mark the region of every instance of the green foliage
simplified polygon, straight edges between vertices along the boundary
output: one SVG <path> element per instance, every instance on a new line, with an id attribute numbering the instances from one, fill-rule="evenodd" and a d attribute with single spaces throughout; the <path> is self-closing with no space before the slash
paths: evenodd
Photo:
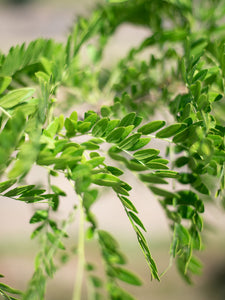
<path id="1" fill-rule="evenodd" d="M 39 207 L 30 218 L 30 223 L 37 225 L 30 238 L 39 238 L 40 249 L 36 256 L 34 273 L 24 294 L 1 283 L 0 294 L 6 299 L 17 299 L 12 294 L 24 300 L 41 300 L 45 298 L 47 280 L 53 277 L 57 269 L 56 262 L 58 252 L 62 252 L 62 262 L 66 262 L 69 254 L 64 244 L 68 228 L 79 213 L 78 263 L 77 280 L 73 299 L 82 299 L 81 290 L 86 275 L 93 289 L 93 299 L 103 299 L 105 290 L 108 294 L 108 299 L 135 299 L 119 286 L 121 281 L 138 286 L 142 284 L 140 278 L 124 267 L 126 260 L 115 238 L 108 232 L 98 226 L 97 218 L 92 211 L 92 207 L 98 199 L 99 190 L 112 190 L 120 202 L 134 231 L 153 279 L 160 280 L 160 275 L 146 239 L 148 233 L 134 204 L 129 197 L 132 187 L 125 180 L 124 171 L 135 173 L 159 201 L 168 219 L 172 231 L 170 253 L 184 279 L 191 284 L 192 274 L 200 274 L 202 266 L 195 254 L 202 249 L 203 214 L 206 200 L 214 202 L 215 198 L 225 207 L 225 154 L 224 91 L 225 69 L 225 32 L 223 23 L 225 8 L 224 1 L 132 0 L 112 0 L 98 7 L 88 19 L 79 17 L 69 34 L 66 45 L 49 40 L 39 39 L 27 45 L 12 47 L 7 55 L 0 55 L 0 175 L 2 179 L 0 186 L 0 195 L 30 204 L 39 202 Z M 110 36 L 124 23 L 130 23 L 135 26 L 143 26 L 149 30 L 149 36 L 137 46 L 131 49 L 118 63 L 107 68 L 102 63 L 104 49 Z M 66 197 L 66 191 L 52 183 L 60 173 L 72 186 L 76 195 L 76 203 L 66 220 L 54 221 L 52 212 L 59 210 L 62 197 Z M 94 274 L 95 266 L 85 261 L 85 239 L 95 239 L 98 243 L 105 269 L 106 276 L 103 280 Z M 48 174 L 48 187 L 42 187 L 28 181 L 27 173 L 36 166 L 46 169 Z M 81 117 L 78 106 L 83 102 L 96 104 L 96 111 L 88 110 Z M 86 49 L 89 56 L 84 63 L 81 57 L 81 48 Z M 161 149 L 151 146 L 151 140 L 160 141 Z M 65 91 L 63 101 L 59 101 L 59 89 Z M 99 106 L 98 99 L 105 99 L 104 105 Z M 212 187 L 206 183 L 212 180 L 216 183 Z M 68 110 L 72 106 L 74 111 L 68 116 Z M 85 221 L 89 227 L 85 233 Z"/>

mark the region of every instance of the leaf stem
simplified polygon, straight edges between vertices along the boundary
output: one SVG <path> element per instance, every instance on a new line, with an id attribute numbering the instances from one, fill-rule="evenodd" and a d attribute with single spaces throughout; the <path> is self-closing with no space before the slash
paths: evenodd
<path id="1" fill-rule="evenodd" d="M 78 195 L 80 201 L 79 206 L 79 211 L 80 215 L 79 222 L 79 228 L 78 247 L 78 263 L 76 275 L 75 279 L 74 290 L 72 300 L 79 300 L 81 299 L 82 291 L 82 285 L 84 276 L 85 262 L 85 252 L 84 248 L 85 244 L 84 222 L 85 216 L 83 206 L 83 201 L 82 196 Z"/>

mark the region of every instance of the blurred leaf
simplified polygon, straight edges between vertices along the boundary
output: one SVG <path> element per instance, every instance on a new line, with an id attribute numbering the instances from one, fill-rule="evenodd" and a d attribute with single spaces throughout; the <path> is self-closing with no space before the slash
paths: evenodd
<path id="1" fill-rule="evenodd" d="M 142 160 L 158 155 L 160 151 L 157 149 L 143 149 L 145 150 L 140 150 L 134 153 L 133 156 L 136 157 L 134 158 L 138 160 Z"/>
<path id="2" fill-rule="evenodd" d="M 134 285 L 138 286 L 142 285 L 142 283 L 141 281 L 136 275 L 129 271 L 125 269 L 120 267 L 118 267 L 114 268 L 114 269 L 116 273 L 116 277 L 121 280 L 132 285 Z"/>
<path id="3" fill-rule="evenodd" d="M 4 192 L 6 190 L 12 186 L 12 185 L 16 183 L 17 180 L 15 179 L 11 179 L 13 180 L 8 180 L 0 183 L 0 193 Z"/>
<path id="4" fill-rule="evenodd" d="M 10 108 L 24 101 L 29 98 L 34 94 L 35 90 L 36 89 L 30 88 L 23 88 L 15 90 L 14 90 L 5 95 L 1 98 L 0 99 L 0 106 L 6 109 Z"/>
<path id="5" fill-rule="evenodd" d="M 29 222 L 30 222 L 30 224 L 36 223 L 38 222 L 45 221 L 48 217 L 48 211 L 46 210 L 37 210 L 31 218 Z"/>
<path id="6" fill-rule="evenodd" d="M 110 187 L 118 186 L 119 182 L 120 184 L 120 179 L 117 177 L 111 174 L 102 173 L 98 173 L 91 176 L 92 182 L 95 184 L 103 186 L 112 186 Z"/>

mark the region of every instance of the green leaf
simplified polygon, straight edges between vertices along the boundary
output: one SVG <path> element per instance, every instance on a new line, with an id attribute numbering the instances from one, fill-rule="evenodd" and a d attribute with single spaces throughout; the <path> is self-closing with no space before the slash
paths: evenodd
<path id="1" fill-rule="evenodd" d="M 91 170 L 89 165 L 85 164 L 79 164 L 81 165 L 77 165 L 74 169 L 73 167 L 72 174 L 72 178 L 73 180 L 77 180 L 79 178 L 87 176 L 90 176 L 90 172 Z"/>
<path id="2" fill-rule="evenodd" d="M 123 174 L 124 172 L 121 170 L 115 167 L 111 166 L 108 166 L 106 167 L 108 171 L 112 174 L 116 176 L 119 176 Z"/>
<path id="3" fill-rule="evenodd" d="M 128 214 L 134 222 L 138 225 L 146 232 L 146 230 L 142 222 L 137 216 L 136 214 L 135 214 L 131 211 L 129 211 Z"/>
<path id="4" fill-rule="evenodd" d="M 133 124 L 135 128 L 140 125 L 141 121 L 142 123 L 143 118 L 139 116 L 136 116 L 133 122 Z"/>
<path id="5" fill-rule="evenodd" d="M 29 191 L 35 187 L 35 185 L 28 185 L 24 186 L 21 186 L 13 189 L 4 194 L 4 196 L 8 197 L 12 197 L 20 195 L 25 192 Z"/>
<path id="6" fill-rule="evenodd" d="M 141 134 L 137 133 L 135 134 L 134 134 L 122 141 L 117 145 L 118 147 L 124 150 L 128 150 L 130 148 L 136 143 L 137 143 L 139 139 L 141 136 Z"/>
<path id="7" fill-rule="evenodd" d="M 122 134 L 124 133 L 125 129 L 124 127 L 120 127 L 116 128 L 111 132 L 107 135 L 106 140 L 106 142 L 111 143 L 116 143 L 120 141 L 121 139 Z"/>
<path id="8" fill-rule="evenodd" d="M 130 125 L 126 126 L 124 131 L 122 135 L 121 136 L 121 140 L 124 140 L 132 131 L 134 127 L 134 125 Z"/>
<path id="9" fill-rule="evenodd" d="M 143 149 L 145 150 L 140 150 L 134 153 L 133 156 L 136 158 L 134 159 L 141 160 L 142 160 L 150 158 L 158 155 L 160 151 L 157 149 Z"/>
<path id="10" fill-rule="evenodd" d="M 93 168 L 98 167 L 96 166 L 102 165 L 105 159 L 105 157 L 102 157 L 98 156 L 100 157 L 95 157 L 87 161 L 87 165 L 88 164 Z"/>
<path id="11" fill-rule="evenodd" d="M 0 76 L 0 94 L 4 92 L 11 82 L 12 80 L 12 78 L 8 76 Z"/>
<path id="12" fill-rule="evenodd" d="M 138 213 L 137 209 L 136 208 L 133 204 L 128 198 L 123 196 L 119 196 L 120 199 L 123 205 L 127 208 L 131 210 L 136 213 Z"/>
<path id="13" fill-rule="evenodd" d="M 104 104 L 101 108 L 101 114 L 103 117 L 107 117 L 110 116 L 111 112 L 111 110 L 108 106 L 104 106 Z"/>
<path id="14" fill-rule="evenodd" d="M 9 287 L 9 286 L 2 283 L 0 283 L 0 289 L 7 293 L 16 294 L 20 295 L 21 293 L 22 295 L 22 292 L 13 288 Z"/>
<path id="15" fill-rule="evenodd" d="M 96 150 L 100 148 L 99 145 L 95 144 L 97 143 L 93 143 L 90 141 L 85 142 L 81 143 L 81 146 L 83 146 L 87 149 L 85 150 Z"/>
<path id="16" fill-rule="evenodd" d="M 165 121 L 161 121 L 159 120 L 157 121 L 153 121 L 146 124 L 138 129 L 138 132 L 140 132 L 145 135 L 149 134 L 158 130 L 164 126 L 166 124 Z"/>
<path id="17" fill-rule="evenodd" d="M 125 269 L 120 267 L 113 268 L 116 273 L 116 277 L 122 281 L 123 281 L 132 285 L 134 285 L 138 286 L 142 285 L 142 283 L 141 281 L 136 275 Z"/>
<path id="18" fill-rule="evenodd" d="M 125 127 L 131 125 L 133 125 L 134 119 L 135 121 L 136 113 L 134 112 L 127 114 L 125 117 L 124 116 L 120 122 L 119 126 L 121 127 Z"/>
<path id="19" fill-rule="evenodd" d="M 145 165 L 140 163 L 141 162 L 130 160 L 132 161 L 125 161 L 125 164 L 128 169 L 134 171 L 144 171 L 148 169 L 149 168 Z"/>
<path id="20" fill-rule="evenodd" d="M 54 193 L 60 196 L 66 196 L 66 194 L 62 189 L 57 186 L 53 185 L 51 185 L 51 188 Z"/>
<path id="21" fill-rule="evenodd" d="M 104 246 L 104 247 L 113 251 L 114 251 L 118 248 L 118 244 L 116 240 L 112 237 L 112 235 L 107 232 L 103 230 L 98 230 L 97 233 L 98 231 L 98 236 L 99 240 Z"/>
<path id="22" fill-rule="evenodd" d="M 45 221 L 48 217 L 48 211 L 46 210 L 37 210 L 31 218 L 29 222 L 30 222 L 30 224 L 36 223 L 38 222 Z"/>
<path id="23" fill-rule="evenodd" d="M 106 131 L 104 132 L 104 136 L 106 136 L 110 133 L 111 133 L 113 129 L 114 129 L 119 125 L 120 121 L 121 120 L 115 119 L 114 120 L 110 120 L 108 123 L 107 128 L 106 126 Z"/>
<path id="24" fill-rule="evenodd" d="M 98 195 L 98 191 L 94 189 L 93 190 L 89 190 L 84 192 L 83 199 L 83 203 L 86 210 L 90 210 L 89 209 L 91 206 L 96 200 Z"/>
<path id="25" fill-rule="evenodd" d="M 185 125 L 177 123 L 175 124 L 173 124 L 163 129 L 156 133 L 156 137 L 159 138 L 167 138 L 175 135 L 178 131 L 179 130 Z"/>
<path id="26" fill-rule="evenodd" d="M 134 144 L 131 148 L 130 148 L 126 150 L 133 151 L 138 150 L 145 146 L 150 142 L 151 138 L 140 138 L 139 141 Z"/>
<path id="27" fill-rule="evenodd" d="M 13 179 L 12 180 L 8 180 L 0 183 L 0 193 L 4 192 L 6 190 L 12 186 L 12 185 L 16 183 L 17 180 Z"/>
<path id="28" fill-rule="evenodd" d="M 206 76 L 208 72 L 208 70 L 206 69 L 199 71 L 194 77 L 192 81 L 192 83 L 193 83 L 198 80 L 201 81 L 203 81 Z"/>
<path id="29" fill-rule="evenodd" d="M 79 122 L 77 128 L 78 132 L 83 133 L 84 133 L 88 132 L 91 128 L 92 125 L 91 122 L 88 122 L 84 121 L 80 123 Z"/>
<path id="30" fill-rule="evenodd" d="M 103 286 L 103 282 L 102 281 L 99 277 L 92 275 L 91 274 L 90 279 L 94 287 L 98 288 Z"/>
<path id="31" fill-rule="evenodd" d="M 157 187 L 151 186 L 150 187 L 151 191 L 155 194 L 159 196 L 166 197 L 173 197 L 174 195 L 174 194 L 168 191 Z"/>
<path id="32" fill-rule="evenodd" d="M 157 169 L 161 170 L 159 169 L 169 169 L 169 167 L 162 163 L 153 162 L 149 161 L 151 162 L 147 162 L 146 165 L 148 168 L 157 170 Z"/>
<path id="33" fill-rule="evenodd" d="M 103 118 L 99 120 L 94 126 L 92 130 L 92 135 L 96 137 L 101 137 L 105 134 L 104 133 L 106 130 L 108 123 L 109 123 L 108 118 Z"/>
<path id="34" fill-rule="evenodd" d="M 177 224 L 176 222 L 175 227 L 175 236 L 178 238 L 179 242 L 182 246 L 186 246 L 190 244 L 190 235 L 188 231 L 185 227 L 180 224 Z"/>
<path id="35" fill-rule="evenodd" d="M 73 121 L 69 118 L 66 118 L 65 121 L 64 125 L 66 129 L 67 133 L 67 136 L 70 137 L 74 136 L 76 131 L 77 125 L 77 123 Z"/>
<path id="36" fill-rule="evenodd" d="M 168 184 L 168 182 L 162 178 L 152 173 L 148 173 L 150 174 L 140 174 L 139 176 L 142 181 L 150 183 L 161 184 Z"/>
<path id="37" fill-rule="evenodd" d="M 22 89 L 17 89 L 10 92 L 1 98 L 0 99 L 0 106 L 6 109 L 10 108 L 24 101 L 29 98 L 34 94 L 35 90 L 36 89 L 30 88 L 20 88 Z"/>
<path id="38" fill-rule="evenodd" d="M 102 173 L 98 173 L 91 176 L 92 182 L 95 184 L 102 186 L 109 186 L 113 187 L 118 185 L 120 183 L 120 179 L 117 177 L 111 174 Z"/>
<path id="39" fill-rule="evenodd" d="M 160 177 L 167 178 L 177 178 L 179 175 L 179 173 L 175 171 L 166 171 L 162 170 L 164 171 L 156 171 L 154 174 Z"/>

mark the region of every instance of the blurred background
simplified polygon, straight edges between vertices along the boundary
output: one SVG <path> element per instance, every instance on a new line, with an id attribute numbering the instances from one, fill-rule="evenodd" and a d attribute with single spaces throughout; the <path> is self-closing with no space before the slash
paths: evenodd
<path id="1" fill-rule="evenodd" d="M 150 299 L 155 300 L 171 299 L 194 300 L 205 300 L 209 299 L 220 300 L 225 299 L 225 240 L 224 235 L 225 223 L 224 216 L 219 207 L 207 205 L 206 210 L 206 221 L 207 225 L 205 241 L 205 250 L 199 255 L 204 265 L 202 276 L 194 279 L 194 286 L 189 286 L 181 279 L 174 266 L 167 272 L 160 283 L 151 281 L 149 272 L 143 256 L 137 245 L 135 236 L 119 202 L 114 195 L 105 192 L 93 207 L 94 212 L 99 220 L 99 227 L 109 231 L 117 237 L 121 245 L 121 250 L 127 255 L 129 268 L 134 271 L 143 279 L 144 285 L 140 288 L 125 286 L 137 299 L 142 300 Z M 28 42 L 39 37 L 52 38 L 61 42 L 66 40 L 67 34 L 77 15 L 88 15 L 96 5 L 97 1 L 93 0 L 0 0 L 0 51 L 6 53 L 11 47 L 24 42 Z M 31 206 L 4 198 L 0 198 L 0 272 L 6 276 L 3 282 L 19 289 L 25 289 L 27 281 L 32 277 L 34 257 L 38 250 L 38 246 L 35 241 L 30 241 L 30 235 L 33 227 L 28 223 L 33 211 Z M 137 179 L 129 175 L 127 182 L 134 187 L 130 198 L 135 204 L 140 214 L 140 218 L 146 226 L 148 233 L 147 239 L 150 243 L 153 256 L 156 260 L 160 271 L 164 271 L 169 263 L 169 245 L 171 236 L 165 216 L 158 202 L 144 185 L 137 183 Z M 142 28 L 137 28 L 127 25 L 123 25 L 110 40 L 108 48 L 108 64 L 113 63 L 130 48 L 146 37 L 148 33 Z M 46 300 L 71 300 L 73 283 L 76 272 L 76 259 L 72 259 L 57 272 L 55 278 L 49 281 Z M 70 187 L 63 183 L 61 178 L 57 178 L 55 182 L 68 191 L 68 196 L 60 207 L 60 217 L 65 217 L 73 204 L 73 192 Z M 45 183 L 42 178 L 48 178 L 41 168 L 35 168 L 30 172 L 28 180 L 37 183 Z M 87 258 L 97 264 L 100 258 L 95 243 L 90 241 L 87 245 Z M 76 239 L 76 223 L 71 230 L 72 239 Z M 73 243 L 67 245 L 72 248 Z"/>

